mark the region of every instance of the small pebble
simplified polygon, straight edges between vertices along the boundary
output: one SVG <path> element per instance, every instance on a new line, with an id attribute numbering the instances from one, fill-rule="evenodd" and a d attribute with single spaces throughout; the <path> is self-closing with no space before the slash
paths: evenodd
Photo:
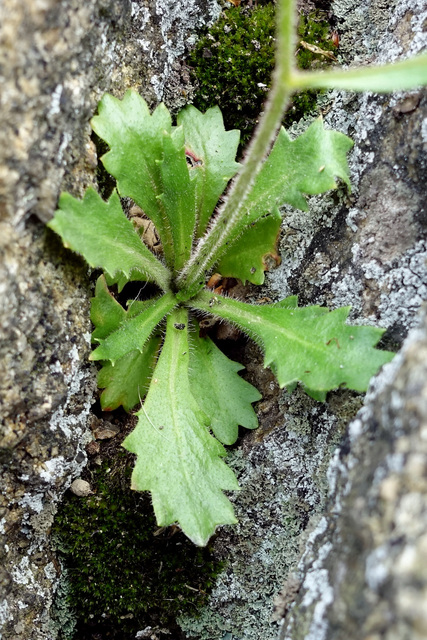
<path id="1" fill-rule="evenodd" d="M 120 428 L 108 422 L 104 423 L 93 431 L 94 438 L 97 440 L 101 440 L 113 438 L 120 432 Z"/>
<path id="2" fill-rule="evenodd" d="M 70 490 L 76 495 L 80 497 L 85 497 L 93 493 L 91 489 L 90 485 L 87 481 L 80 479 L 75 479 L 70 486 Z"/>

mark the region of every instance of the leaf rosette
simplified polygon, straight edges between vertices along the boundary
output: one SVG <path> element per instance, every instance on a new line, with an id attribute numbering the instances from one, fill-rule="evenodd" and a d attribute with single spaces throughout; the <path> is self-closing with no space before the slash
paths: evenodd
<path id="1" fill-rule="evenodd" d="M 61 236 L 65 246 L 82 255 L 91 267 L 101 269 L 91 307 L 94 349 L 90 359 L 101 363 L 98 379 L 103 410 L 139 408 L 137 426 L 122 445 L 138 456 L 131 480 L 134 490 L 151 492 L 158 525 L 178 523 L 186 535 L 198 545 L 205 545 L 218 526 L 237 522 L 230 501 L 223 491 L 238 490 L 237 479 L 225 463 L 226 448 L 237 441 L 240 427 L 253 430 L 258 424 L 254 406 L 261 394 L 238 374 L 244 367 L 226 357 L 209 337 L 200 334 L 197 318 L 206 313 L 237 326 L 263 349 L 265 366 L 271 367 L 281 386 L 291 389 L 298 383 L 316 400 L 325 400 L 328 391 L 341 387 L 364 391 L 370 379 L 394 354 L 375 348 L 384 330 L 369 326 L 350 326 L 347 322 L 349 308 L 330 310 L 316 306 L 298 308 L 296 295 L 272 304 L 255 305 L 232 299 L 206 287 L 213 267 L 222 276 L 262 285 L 269 257 L 278 262 L 277 246 L 282 219 L 279 209 L 286 204 L 308 211 L 306 196 L 336 188 L 339 180 L 350 188 L 347 154 L 353 143 L 344 134 L 326 129 L 320 117 L 295 141 L 281 128 L 269 154 L 268 150 L 291 92 L 300 88 L 336 86 L 356 90 L 376 88 L 385 91 L 427 83 L 426 56 L 385 68 L 300 73 L 294 69 L 292 43 L 293 1 L 278 1 L 278 61 L 271 97 L 243 164 L 235 161 L 240 132 L 225 130 L 220 110 L 216 106 L 203 114 L 190 105 L 178 114 L 176 126 L 163 103 L 151 113 L 145 101 L 135 91 L 127 91 L 122 100 L 105 94 L 91 126 L 110 148 L 101 159 L 117 186 L 106 201 L 90 187 L 81 201 L 64 193 L 49 227 Z M 122 209 L 121 198 L 131 198 L 154 226 L 162 248 L 161 259 L 150 250 Z M 151 298 L 121 304 L 128 282 L 150 283 Z"/>
<path id="2" fill-rule="evenodd" d="M 135 490 L 151 492 L 158 525 L 178 524 L 195 544 L 205 545 L 217 526 L 236 522 L 232 507 L 223 490 L 237 490 L 237 480 L 224 461 L 225 447 L 236 443 L 240 427 L 255 429 L 258 423 L 253 406 L 261 394 L 238 374 L 244 367 L 228 359 L 209 337 L 201 337 L 197 320 L 188 314 L 208 313 L 234 324 L 259 344 L 265 355 L 265 365 L 273 369 L 281 386 L 293 387 L 298 381 L 314 399 L 325 399 L 327 391 L 342 386 L 364 391 L 370 378 L 393 354 L 374 349 L 383 331 L 372 327 L 351 327 L 345 323 L 349 309 L 298 308 L 295 296 L 275 304 L 256 306 L 221 296 L 203 288 L 208 278 L 207 273 L 192 295 L 180 295 L 185 288 L 179 281 L 180 274 L 204 239 L 216 214 L 216 203 L 241 166 L 234 160 L 240 136 L 237 131 L 225 131 L 219 108 L 210 109 L 204 114 L 189 106 L 178 115 L 176 127 L 163 104 L 151 114 L 143 99 L 133 92 L 127 92 L 122 101 L 107 95 L 100 103 L 98 115 L 91 120 L 94 129 L 111 147 L 101 160 L 117 182 L 117 188 L 106 202 L 91 188 L 80 201 L 67 194 L 61 196 L 57 213 L 49 226 L 62 236 L 65 245 L 84 256 L 90 265 L 104 271 L 98 280 L 90 314 L 95 327 L 92 338 L 95 348 L 90 358 L 102 364 L 98 377 L 103 411 L 123 406 L 128 412 L 140 403 L 138 427 L 124 440 L 123 446 L 138 455 L 131 484 Z M 346 154 L 353 144 L 345 135 L 325 129 L 320 118 L 297 140 L 291 140 L 283 128 L 246 196 L 239 221 L 233 227 L 217 256 L 217 273 L 256 284 L 263 284 L 268 255 L 278 261 L 277 243 L 282 221 L 280 207 L 287 203 L 307 211 L 306 196 L 337 187 L 337 177 L 349 186 Z M 151 252 L 121 209 L 120 197 L 131 197 L 154 224 L 163 248 L 163 260 Z M 115 284 L 122 297 L 127 282 L 137 279 L 153 282 L 159 293 L 146 300 L 130 300 L 125 309 L 108 289 Z"/>

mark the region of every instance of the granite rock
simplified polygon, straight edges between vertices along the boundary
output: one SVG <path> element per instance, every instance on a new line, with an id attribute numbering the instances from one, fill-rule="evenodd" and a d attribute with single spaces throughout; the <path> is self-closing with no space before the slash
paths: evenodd
<path id="1" fill-rule="evenodd" d="M 0 569 L 0 636 L 6 640 L 53 639 L 57 632 L 50 626 L 49 609 L 61 569 L 48 541 L 57 502 L 86 463 L 85 444 L 92 438 L 90 426 L 96 418 L 91 408 L 96 399 L 96 368 L 86 362 L 90 351 L 89 304 L 93 289 L 93 278 L 82 260 L 64 249 L 53 233 L 45 231 L 44 224 L 53 216 L 60 190 L 68 190 L 79 197 L 88 185 L 96 185 L 97 159 L 89 122 L 105 90 L 121 96 L 129 87 L 140 91 L 152 106 L 165 96 L 172 111 L 182 105 L 191 89 L 180 60 L 196 29 L 213 20 L 220 12 L 216 0 L 189 1 L 184 4 L 168 0 L 59 0 L 4 0 L 0 6 L 0 68 L 1 100 L 0 155 L 0 447 L 1 467 L 0 534 L 2 538 Z"/>
<path id="2" fill-rule="evenodd" d="M 298 639 L 315 640 L 350 638 L 421 640 L 427 635 L 427 479 L 427 315 L 423 322 L 411 331 L 400 353 L 380 374 L 369 389 L 363 408 L 349 426 L 346 445 L 335 450 L 328 468 L 329 495 L 321 516 L 314 522 L 293 577 L 298 586 L 291 599 L 287 598 L 288 582 L 276 604 L 281 610 L 282 640 Z"/>

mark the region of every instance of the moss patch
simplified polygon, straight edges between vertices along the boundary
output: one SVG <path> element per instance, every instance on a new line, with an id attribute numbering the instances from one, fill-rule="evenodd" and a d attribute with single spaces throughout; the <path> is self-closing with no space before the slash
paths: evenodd
<path id="1" fill-rule="evenodd" d="M 247 6 L 233 7 L 223 12 L 221 17 L 198 42 L 188 58 L 188 63 L 192 68 L 199 87 L 194 100 L 195 106 L 203 111 L 217 104 L 222 109 L 227 129 L 240 128 L 243 146 L 250 138 L 267 95 L 274 64 L 275 29 L 275 6 L 269 3 L 251 8 Z M 324 13 L 319 11 L 308 15 L 301 14 L 298 32 L 298 39 L 328 51 L 336 50 L 331 39 L 330 26 Z M 316 109 L 316 91 L 306 91 L 295 96 L 283 124 L 288 127 L 294 120 L 298 120 L 306 113 Z M 297 55 L 297 64 L 302 69 L 327 66 L 330 60 L 299 45 Z"/>
<path id="2" fill-rule="evenodd" d="M 176 616 L 186 613 L 196 617 L 199 608 L 204 604 L 215 577 L 223 565 L 213 561 L 209 549 L 198 549 L 180 533 L 172 528 L 162 531 L 157 528 L 148 495 L 129 490 L 132 457 L 119 451 L 115 460 L 106 460 L 86 476 L 94 493 L 87 497 L 78 497 L 72 494 L 62 504 L 55 520 L 53 535 L 60 555 L 66 568 L 66 587 L 62 586 L 56 606 L 58 617 L 64 619 L 64 609 L 72 610 L 78 622 L 74 633 L 68 619 L 66 625 L 57 624 L 62 627 L 60 637 L 85 639 L 134 637 L 136 632 L 150 626 L 154 629 L 168 627 L 177 640 L 182 636 L 175 623 Z M 171 637 L 160 632 L 158 637 Z"/>

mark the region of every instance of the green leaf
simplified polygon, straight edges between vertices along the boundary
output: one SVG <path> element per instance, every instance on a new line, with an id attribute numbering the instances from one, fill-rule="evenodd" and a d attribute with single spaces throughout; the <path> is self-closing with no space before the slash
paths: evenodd
<path id="1" fill-rule="evenodd" d="M 310 397 L 319 402 L 325 402 L 326 400 L 327 392 L 325 391 L 315 391 L 304 386 L 304 390 Z"/>
<path id="2" fill-rule="evenodd" d="M 98 374 L 98 387 L 104 389 L 100 398 L 102 410 L 112 411 L 122 404 L 126 411 L 132 409 L 140 400 L 145 395 L 154 366 L 161 339 L 160 336 L 153 336 L 148 339 L 143 348 L 142 353 L 134 350 L 118 360 L 113 367 L 111 362 L 104 362 L 102 368 Z M 91 302 L 91 319 L 95 327 L 92 337 L 92 342 L 100 342 L 116 330 L 127 320 L 142 312 L 150 306 L 151 301 L 131 301 L 127 311 L 117 302 L 108 289 L 105 277 L 101 275 L 96 282 L 95 296 Z"/>
<path id="3" fill-rule="evenodd" d="M 300 73 L 294 72 L 290 81 L 293 87 L 299 90 L 309 88 L 334 88 L 352 91 L 372 91 L 376 93 L 385 93 L 414 88 L 427 84 L 427 54 L 423 54 L 397 63 L 380 66 L 366 66 L 344 70 L 340 69 L 334 70 Z"/>
<path id="4" fill-rule="evenodd" d="M 218 107 L 209 108 L 204 114 L 192 106 L 188 106 L 177 115 L 177 123 L 183 127 L 186 147 L 192 167 L 190 170 L 196 183 L 196 209 L 198 213 L 198 224 L 196 237 L 201 237 L 204 233 L 220 197 L 224 191 L 228 182 L 237 172 L 240 168 L 239 164 L 235 162 L 235 158 L 239 142 L 240 132 L 236 130 L 226 131 L 224 127 L 221 111 Z"/>
<path id="5" fill-rule="evenodd" d="M 195 181 L 190 179 L 189 170 L 186 159 L 183 128 L 179 127 L 174 129 L 172 136 L 165 132 L 163 144 L 164 152 L 164 158 L 160 165 L 161 175 L 163 185 L 163 193 L 159 197 L 162 201 L 165 213 L 172 231 L 174 247 L 174 266 L 175 272 L 180 271 L 190 256 L 195 229 L 196 220 L 195 201 Z"/>
<path id="6" fill-rule="evenodd" d="M 112 278 L 122 272 L 128 279 L 133 270 L 137 269 L 145 274 L 146 279 L 155 282 L 166 291 L 169 287 L 170 277 L 169 271 L 149 250 L 143 243 L 122 210 L 118 193 L 114 191 L 106 203 L 93 188 L 88 188 L 82 200 L 76 199 L 67 193 L 60 194 L 59 207 L 48 226 L 61 236 L 65 246 L 81 254 L 91 267 L 100 267 Z"/>
<path id="7" fill-rule="evenodd" d="M 306 200 L 303 194 L 316 195 L 337 187 L 336 177 L 341 178 L 350 189 L 348 166 L 346 156 L 353 143 L 348 137 L 339 132 L 324 129 L 322 119 L 318 117 L 303 134 L 293 141 L 282 126 L 271 153 L 264 164 L 245 203 L 247 214 L 246 223 L 255 220 L 264 214 L 287 203 L 304 211 L 308 210 Z"/>
<path id="8" fill-rule="evenodd" d="M 293 309 L 298 307 L 298 296 L 294 295 L 291 295 L 286 298 L 271 304 L 272 307 L 279 308 L 286 308 Z M 316 309 L 321 309 L 318 307 L 311 307 L 309 308 Z"/>
<path id="9" fill-rule="evenodd" d="M 128 277 L 121 273 L 117 273 L 115 277 L 111 277 L 106 274 L 106 281 L 109 286 L 117 285 L 117 289 L 119 293 L 123 290 L 124 286 L 129 282 L 142 281 L 142 282 L 147 281 L 146 275 L 137 269 L 134 269 Z"/>
<path id="10" fill-rule="evenodd" d="M 117 330 L 121 323 L 125 321 L 127 315 L 126 311 L 113 296 L 108 289 L 106 279 L 102 274 L 97 281 L 95 291 L 95 295 L 91 300 L 91 305 L 90 316 L 92 323 L 96 326 L 92 334 L 92 342 L 99 342 L 104 339 L 113 332 Z"/>
<path id="11" fill-rule="evenodd" d="M 142 353 L 145 344 L 155 328 L 159 323 L 176 305 L 176 298 L 171 292 L 160 297 L 150 300 L 149 302 L 138 315 L 134 316 L 130 313 L 119 326 L 118 329 L 109 334 L 91 354 L 90 360 L 109 360 L 114 364 L 121 358 L 132 351 L 136 350 Z"/>
<path id="12" fill-rule="evenodd" d="M 289 385 L 298 380 L 313 393 L 328 391 L 342 386 L 359 391 L 365 391 L 370 379 L 382 365 L 391 360 L 394 354 L 390 352 L 374 349 L 385 330 L 369 326 L 350 326 L 345 324 L 349 311 L 349 306 L 329 312 L 321 307 L 289 308 L 272 305 L 256 306 L 204 292 L 191 301 L 193 306 L 234 323 L 242 329 L 261 346 L 265 354 L 264 366 L 270 366 L 277 377 L 281 387 Z"/>
<path id="13" fill-rule="evenodd" d="M 152 299 L 142 301 L 136 300 L 129 300 L 127 312 L 122 306 L 114 297 L 110 292 L 107 285 L 107 279 L 102 274 L 97 281 L 95 291 L 95 295 L 91 300 L 91 309 L 90 316 L 91 320 L 95 326 L 95 330 L 92 334 L 92 342 L 100 342 L 113 332 L 117 330 L 123 322 L 141 313 L 153 303 Z"/>
<path id="14" fill-rule="evenodd" d="M 251 403 L 261 400 L 261 395 L 252 385 L 241 378 L 237 372 L 245 368 L 241 365 L 227 358 L 209 338 L 200 338 L 197 330 L 191 341 L 190 366 L 190 380 L 192 392 L 199 406 L 210 418 L 210 426 L 216 437 L 224 444 L 231 445 L 237 440 L 239 424 L 249 429 L 255 429 L 258 425 L 257 417 Z"/>
<path id="15" fill-rule="evenodd" d="M 161 336 L 157 335 L 149 338 L 145 344 L 142 353 L 134 350 L 118 360 L 113 367 L 111 362 L 105 362 L 98 374 L 98 387 L 104 390 L 100 397 L 102 411 L 111 411 L 122 405 L 125 411 L 130 411 L 145 395 L 149 385 L 154 368 L 161 341 Z"/>
<path id="16" fill-rule="evenodd" d="M 164 132 L 170 133 L 172 128 L 170 113 L 164 105 L 160 104 L 151 115 L 145 100 L 134 91 L 128 90 L 121 101 L 106 93 L 98 105 L 98 115 L 91 119 L 92 128 L 110 147 L 110 151 L 102 157 L 102 161 L 108 172 L 116 178 L 118 190 L 121 196 L 131 197 L 142 209 L 147 216 L 153 221 L 162 243 L 168 265 L 173 266 L 173 247 L 171 234 L 160 197 L 163 192 L 163 186 L 160 170 L 160 165 L 164 156 Z"/>
<path id="17" fill-rule="evenodd" d="M 231 246 L 215 268 L 222 276 L 239 278 L 244 284 L 247 280 L 253 284 L 260 285 L 264 283 L 264 272 L 267 268 L 266 259 L 270 256 L 276 260 L 280 259 L 277 254 L 277 243 L 282 219 L 279 211 L 276 207 L 270 215 L 261 218 L 246 229 L 236 242 Z"/>
<path id="18" fill-rule="evenodd" d="M 231 503 L 221 491 L 239 489 L 234 474 L 221 459 L 226 453 L 223 447 L 208 431 L 209 419 L 193 398 L 189 380 L 189 368 L 188 315 L 186 309 L 177 309 L 168 316 L 165 342 L 143 407 L 138 413 L 139 421 L 134 431 L 125 439 L 123 446 L 138 456 L 132 476 L 132 488 L 139 491 L 151 490 L 154 509 L 159 526 L 165 526 L 178 522 L 185 534 L 196 544 L 202 546 L 206 544 L 218 525 L 236 523 Z"/>

